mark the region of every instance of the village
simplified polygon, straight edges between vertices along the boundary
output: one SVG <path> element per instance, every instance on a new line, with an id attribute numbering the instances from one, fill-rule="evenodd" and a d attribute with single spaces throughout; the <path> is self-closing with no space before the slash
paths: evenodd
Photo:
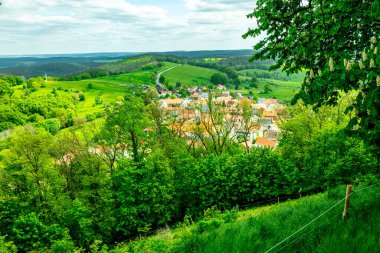
<path id="1" fill-rule="evenodd" d="M 284 107 L 277 99 L 269 98 L 260 98 L 256 101 L 237 92 L 231 93 L 224 85 L 218 84 L 215 89 L 211 90 L 204 86 L 185 87 L 190 95 L 184 98 L 174 91 L 168 91 L 163 85 L 157 84 L 157 89 L 160 99 L 160 107 L 165 113 L 167 122 L 172 131 L 182 137 L 186 138 L 189 145 L 207 146 L 205 140 L 210 140 L 217 145 L 222 145 L 227 139 L 231 139 L 249 149 L 253 147 L 268 148 L 275 148 L 278 144 L 278 139 L 280 134 L 280 130 L 276 123 L 279 119 L 279 115 L 284 112 Z"/>

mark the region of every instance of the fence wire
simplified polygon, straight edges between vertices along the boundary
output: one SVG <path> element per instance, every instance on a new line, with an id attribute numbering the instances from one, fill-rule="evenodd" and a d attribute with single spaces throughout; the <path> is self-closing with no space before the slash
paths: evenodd
<path id="1" fill-rule="evenodd" d="M 343 202 L 346 198 L 347 197 L 355 193 L 357 193 L 370 188 L 380 185 L 380 182 L 377 183 L 367 187 L 356 190 L 349 192 L 351 193 L 338 201 L 315 218 L 306 224 L 290 235 L 278 243 L 273 246 L 264 253 L 266 253 L 270 252 L 275 249 L 288 240 L 312 224 L 320 218 L 329 212 L 338 205 Z M 287 246 L 296 241 L 305 235 L 305 234 L 301 236 L 300 236 L 287 244 L 276 250 L 275 252 L 277 252 Z"/>

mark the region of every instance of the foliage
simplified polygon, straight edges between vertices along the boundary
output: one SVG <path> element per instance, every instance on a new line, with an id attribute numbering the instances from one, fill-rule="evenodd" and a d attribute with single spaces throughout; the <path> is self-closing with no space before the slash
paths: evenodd
<path id="1" fill-rule="evenodd" d="M 13 91 L 11 88 L 12 87 L 8 84 L 9 83 L 2 80 L 0 80 L 0 97 L 7 95 L 12 95 Z"/>
<path id="2" fill-rule="evenodd" d="M 68 238 L 67 231 L 63 229 L 56 225 L 48 226 L 44 225 L 39 219 L 36 214 L 32 212 L 30 214 L 18 217 L 14 222 L 13 228 L 14 240 L 18 248 L 22 251 L 39 250 L 43 250 L 46 246 L 51 245 L 51 243 L 57 240 L 61 240 L 64 238 Z M 57 243 L 55 243 L 55 247 L 57 250 Z"/>
<path id="3" fill-rule="evenodd" d="M 12 87 L 15 86 L 22 85 L 24 82 L 23 78 L 22 78 L 19 76 L 14 76 L 8 75 L 10 76 L 0 76 L 0 80 L 2 80 L 6 82 L 12 86 Z"/>
<path id="4" fill-rule="evenodd" d="M 68 94 L 55 91 L 52 93 L 43 95 L 32 93 L 33 94 L 26 93 L 21 96 L 19 92 L 15 92 L 11 88 L 5 97 L 4 95 L 0 102 L 0 130 L 6 130 L 14 126 L 23 125 L 26 123 L 33 123 L 38 126 L 42 126 L 52 133 L 56 133 L 61 127 L 68 127 L 73 125 L 74 116 L 77 102 L 76 98 Z M 29 79 L 28 82 L 34 90 L 37 81 Z M 0 79 L 0 87 L 2 82 Z"/>
<path id="5" fill-rule="evenodd" d="M 5 237 L 4 236 L 0 236 L 0 253 L 16 253 L 17 251 L 17 249 L 15 245 L 11 242 L 9 242 L 5 241 Z"/>
<path id="6" fill-rule="evenodd" d="M 266 93 L 269 93 L 271 91 L 270 87 L 268 83 L 267 82 L 264 86 L 264 91 L 262 92 Z"/>
<path id="7" fill-rule="evenodd" d="M 55 134 L 60 130 L 61 126 L 60 120 L 56 118 L 52 118 L 43 121 L 39 123 L 37 123 L 37 126 L 42 126 L 46 130 L 52 134 Z"/>
<path id="8" fill-rule="evenodd" d="M 112 111 L 110 109 L 109 118 L 108 116 L 103 132 L 107 136 L 103 139 L 106 141 L 113 141 L 109 144 L 118 145 L 125 144 L 131 147 L 133 156 L 135 162 L 139 162 L 142 158 L 143 152 L 144 154 L 143 139 L 145 134 L 144 130 L 148 125 L 146 114 L 144 110 L 144 106 L 142 98 L 131 96 L 133 95 L 127 95 L 124 100 L 123 104 L 116 104 Z"/>
<path id="9" fill-rule="evenodd" d="M 226 85 L 228 81 L 228 78 L 224 75 L 220 73 L 216 73 L 212 75 L 210 81 L 215 85 L 219 84 Z"/>
<path id="10" fill-rule="evenodd" d="M 361 135 L 369 143 L 380 144 L 379 117 L 380 100 L 379 95 L 380 70 L 379 39 L 379 17 L 380 5 L 378 0 L 345 2 L 335 1 L 318 1 L 314 0 L 302 1 L 284 1 L 280 0 L 268 3 L 264 1 L 258 1 L 254 12 L 247 17 L 257 19 L 258 27 L 247 32 L 244 37 L 256 37 L 264 32 L 268 35 L 253 47 L 256 51 L 252 59 L 277 59 L 274 68 L 282 68 L 288 75 L 306 69 L 307 73 L 302 86 L 294 101 L 299 99 L 318 108 L 322 105 L 336 105 L 342 94 L 353 90 L 358 91 L 355 99 L 352 104 L 347 106 L 346 112 L 354 111 L 355 115 L 348 124 L 348 128 Z"/>
<path id="11" fill-rule="evenodd" d="M 122 167 L 115 173 L 115 182 L 117 190 L 116 195 L 117 205 L 121 207 L 117 210 L 117 218 L 119 221 L 116 230 L 126 236 L 130 236 L 148 232 L 153 228 L 164 225 L 170 222 L 175 213 L 176 209 L 174 204 L 173 193 L 174 189 L 173 182 L 173 172 L 168 163 L 168 160 L 161 154 L 154 154 L 144 164 L 145 166 L 138 168 L 123 163 Z"/>
<path id="12" fill-rule="evenodd" d="M 36 78 L 31 78 L 26 81 L 27 87 L 28 88 L 32 90 L 33 91 L 34 91 L 41 87 L 44 81 L 42 77 L 38 77 Z"/>

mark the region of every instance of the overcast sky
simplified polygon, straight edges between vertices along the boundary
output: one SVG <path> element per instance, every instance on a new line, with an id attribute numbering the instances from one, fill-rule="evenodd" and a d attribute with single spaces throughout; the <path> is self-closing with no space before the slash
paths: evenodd
<path id="1" fill-rule="evenodd" d="M 247 13 L 251 13 L 255 5 L 255 0 L 32 0 L 0 0 L 2 4 L 0 8 L 0 55 L 37 54 L 108 52 L 132 52 L 223 49 L 250 49 L 255 42 L 252 38 L 245 40 L 240 36 L 245 33 L 249 27 L 255 27 L 255 20 L 245 18 Z"/>

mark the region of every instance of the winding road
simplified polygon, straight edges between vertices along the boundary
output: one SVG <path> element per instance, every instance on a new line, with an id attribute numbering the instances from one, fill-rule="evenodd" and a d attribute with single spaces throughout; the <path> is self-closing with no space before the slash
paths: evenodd
<path id="1" fill-rule="evenodd" d="M 169 71 L 182 65 L 183 64 L 179 64 L 179 65 L 169 68 L 157 74 L 156 83 L 156 85 L 162 85 L 162 86 L 165 84 L 160 84 L 159 80 L 162 74 Z"/>

